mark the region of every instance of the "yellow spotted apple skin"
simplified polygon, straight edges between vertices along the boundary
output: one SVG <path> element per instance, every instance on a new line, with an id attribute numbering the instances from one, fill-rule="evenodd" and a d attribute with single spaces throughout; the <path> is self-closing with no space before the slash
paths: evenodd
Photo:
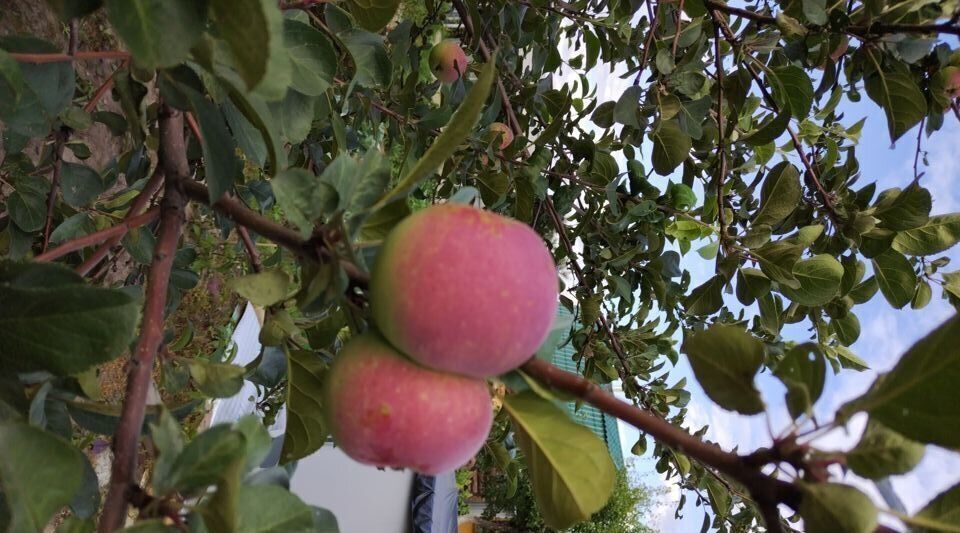
<path id="1" fill-rule="evenodd" d="M 406 218 L 389 234 L 378 256 L 372 273 L 370 297 L 374 321 L 387 340 L 403 353 L 428 367 L 478 378 L 495 376 L 516 368 L 532 356 L 548 335 L 558 304 L 558 281 L 555 264 L 541 237 L 527 225 L 491 212 L 460 204 L 442 204 L 423 209 Z"/>
<path id="2" fill-rule="evenodd" d="M 499 146 L 501 150 L 506 149 L 512 142 L 514 138 L 513 131 L 506 124 L 499 122 L 494 122 L 489 125 L 489 132 L 492 139 L 499 137 L 500 141 Z"/>
<path id="3" fill-rule="evenodd" d="M 444 83 L 454 83 L 466 72 L 468 63 L 467 56 L 456 40 L 445 40 L 433 46 L 429 55 L 429 62 L 430 70 L 437 79 Z"/>
<path id="4" fill-rule="evenodd" d="M 359 462 L 380 467 L 408 468 L 420 473 L 433 475 L 452 470 L 468 462 L 481 448 L 489 432 L 492 421 L 492 401 L 485 381 L 440 372 L 422 367 L 400 354 L 375 333 L 367 333 L 349 341 L 338 354 L 324 380 L 323 403 L 325 418 L 335 442 L 347 455 Z"/>

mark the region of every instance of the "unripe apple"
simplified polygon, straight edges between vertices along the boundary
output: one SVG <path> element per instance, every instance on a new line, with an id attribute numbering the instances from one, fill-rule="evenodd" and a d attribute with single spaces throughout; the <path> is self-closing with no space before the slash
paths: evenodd
<path id="1" fill-rule="evenodd" d="M 493 122 L 488 127 L 491 141 L 500 138 L 499 149 L 503 150 L 511 144 L 514 138 L 514 134 L 510 127 L 503 123 L 499 122 Z"/>
<path id="2" fill-rule="evenodd" d="M 380 467 L 409 468 L 417 472 L 432 475 L 452 470 L 468 462 L 481 448 L 490 430 L 492 419 L 492 404 L 487 385 L 484 381 L 431 370 L 418 365 L 400 354 L 375 333 L 367 333 L 351 340 L 341 349 L 324 380 L 323 403 L 325 418 L 335 442 L 347 455 L 359 462 Z"/>
<path id="3" fill-rule="evenodd" d="M 462 75 L 466 73 L 468 62 L 466 55 L 456 40 L 444 40 L 434 46 L 431 50 L 429 57 L 429 62 L 430 70 L 437 79 L 444 83 L 452 83 L 458 80 Z"/>
<path id="4" fill-rule="evenodd" d="M 829 55 L 829 59 L 835 64 L 844 56 L 849 47 L 849 38 L 846 36 L 842 36 L 840 41 Z M 817 65 L 818 69 L 822 70 L 826 68 L 828 61 L 824 60 L 821 64 Z"/>
<path id="5" fill-rule="evenodd" d="M 945 88 L 949 99 L 960 98 L 960 68 L 956 67 L 948 67 L 944 70 L 948 72 L 946 78 L 947 82 Z"/>
<path id="6" fill-rule="evenodd" d="M 526 225 L 502 216 L 461 204 L 441 204 L 416 212 L 397 225 L 387 237 L 379 253 L 372 273 L 370 294 L 373 318 L 387 340 L 405 354 L 429 367 L 474 377 L 490 377 L 514 369 L 532 356 L 548 334 L 558 304 L 558 278 L 552 257 L 539 235 Z"/>

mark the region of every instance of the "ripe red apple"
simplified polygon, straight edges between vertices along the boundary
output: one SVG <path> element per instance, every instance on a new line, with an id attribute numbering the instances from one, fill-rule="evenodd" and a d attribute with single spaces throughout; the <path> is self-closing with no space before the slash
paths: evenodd
<path id="1" fill-rule="evenodd" d="M 487 384 L 483 381 L 427 369 L 405 358 L 375 333 L 367 333 L 349 341 L 338 354 L 324 381 L 323 404 L 325 419 L 336 443 L 347 455 L 359 462 L 380 467 L 408 468 L 421 473 L 432 475 L 452 470 L 468 462 L 481 448 L 490 430 L 492 419 L 492 404 Z"/>
<path id="2" fill-rule="evenodd" d="M 539 235 L 526 225 L 502 216 L 461 204 L 444 204 L 426 208 L 408 217 L 393 229 L 382 246 L 373 269 L 370 293 L 373 317 L 380 330 L 393 346 L 417 361 L 429 367 L 474 377 L 490 377 L 514 369 L 533 355 L 548 334 L 558 304 L 558 278 L 552 257 Z"/>
<path id="3" fill-rule="evenodd" d="M 468 62 L 466 55 L 456 40 L 444 40 L 434 46 L 431 50 L 429 57 L 429 62 L 430 70 L 437 79 L 444 83 L 452 83 L 458 80 L 462 75 L 466 73 Z"/>
<path id="4" fill-rule="evenodd" d="M 508 147 L 512 142 L 514 138 L 514 134 L 510 127 L 503 123 L 499 122 L 493 122 L 488 127 L 491 141 L 500 138 L 499 148 L 502 150 Z"/>

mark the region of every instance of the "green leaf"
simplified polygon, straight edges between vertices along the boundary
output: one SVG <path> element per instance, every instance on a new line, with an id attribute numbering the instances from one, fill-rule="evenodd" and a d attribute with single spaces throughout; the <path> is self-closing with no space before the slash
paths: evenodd
<path id="1" fill-rule="evenodd" d="M 800 487 L 803 493 L 799 511 L 807 531 L 841 533 L 872 533 L 877 525 L 877 510 L 870 499 L 856 488 L 846 485 L 831 483 L 819 483 L 813 484 L 801 483 Z"/>
<path id="2" fill-rule="evenodd" d="M 158 454 L 155 460 L 151 481 L 155 493 L 161 493 L 175 483 L 173 476 L 173 467 L 184 446 L 184 442 L 180 427 L 177 421 L 169 411 L 163 408 L 156 423 L 151 423 L 150 428 L 153 444 Z"/>
<path id="3" fill-rule="evenodd" d="M 8 422 L 0 425 L 0 474 L 3 484 L 3 497 L 10 514 L 7 530 L 13 532 L 42 531 L 55 513 L 71 502 L 77 492 L 81 488 L 84 457 L 72 444 L 40 429 L 23 424 Z"/>
<path id="4" fill-rule="evenodd" d="M 285 82 L 289 80 L 289 61 L 284 45 L 284 21 L 278 3 L 271 0 L 210 0 L 211 11 L 221 38 L 225 40 L 235 60 L 235 67 L 249 90 L 261 86 L 261 82 L 271 83 L 275 80 L 264 80 L 271 75 L 278 77 Z"/>
<path id="5" fill-rule="evenodd" d="M 901 358 L 895 367 L 889 372 L 880 376 L 864 395 L 843 406 L 837 415 L 846 418 L 858 411 L 867 411 L 872 419 L 912 440 L 954 448 L 960 447 L 960 432 L 955 431 L 960 423 L 960 412 L 956 408 L 956 385 L 960 380 L 960 352 L 956 348 L 960 340 L 960 316 L 955 316 L 912 346 Z"/>
<path id="6" fill-rule="evenodd" d="M 684 341 L 681 350 L 687 354 L 695 376 L 709 397 L 723 408 L 747 415 L 761 413 L 764 409 L 764 404 L 754 382 L 754 378 L 763 361 L 764 351 L 763 344 L 739 326 L 716 324 L 703 331 L 690 333 Z"/>
<path id="7" fill-rule="evenodd" d="M 393 18 L 397 11 L 400 4 L 400 0 L 346 0 L 346 7 L 353 16 L 357 23 L 363 28 L 372 32 L 378 32 L 384 28 Z"/>
<path id="8" fill-rule="evenodd" d="M 899 232 L 894 239 L 892 245 L 894 249 L 907 255 L 916 256 L 930 255 L 942 252 L 950 248 L 960 240 L 960 213 L 947 214 L 932 216 L 922 225 L 908 230 Z"/>
<path id="9" fill-rule="evenodd" d="M 753 147 L 759 147 L 774 142 L 783 134 L 790 122 L 791 115 L 788 108 L 784 108 L 780 113 L 773 115 L 770 119 L 766 121 L 753 133 L 742 140 Z"/>
<path id="10" fill-rule="evenodd" d="M 139 313 L 139 302 L 128 293 L 120 290 L 95 288 L 80 284 L 44 288 L 26 287 L 0 282 L 0 360 L 6 366 L 22 371 L 46 370 L 58 375 L 70 375 L 80 372 L 93 365 L 113 359 L 126 349 L 133 338 Z"/>
<path id="11" fill-rule="evenodd" d="M 79 208 L 89 205 L 105 190 L 105 184 L 99 174 L 88 166 L 63 161 L 61 173 L 62 196 L 65 202 L 72 207 Z"/>
<path id="12" fill-rule="evenodd" d="M 676 120 L 658 121 L 649 135 L 653 143 L 653 151 L 651 157 L 654 169 L 659 175 L 668 175 L 681 165 L 688 155 L 692 146 L 692 140 L 688 135 L 684 134 Z"/>
<path id="13" fill-rule="evenodd" d="M 922 510 L 917 513 L 915 517 L 930 522 L 930 521 L 950 527 L 960 528 L 960 484 L 957 484 L 952 487 L 942 492 L 927 504 Z M 917 533 L 931 533 L 938 529 L 928 528 L 916 528 Z M 939 529 L 941 532 L 947 528 Z"/>
<path id="14" fill-rule="evenodd" d="M 11 219 L 22 231 L 30 233 L 43 229 L 46 218 L 46 201 L 50 185 L 44 178 L 33 176 L 27 176 L 16 181 L 17 188 L 7 199 L 7 209 Z"/>
<path id="15" fill-rule="evenodd" d="M 878 208 L 873 215 L 882 221 L 884 227 L 896 231 L 910 230 L 921 227 L 928 222 L 932 203 L 931 193 L 926 189 L 917 185 L 912 185 L 905 190 L 901 192 L 888 204 Z"/>
<path id="16" fill-rule="evenodd" d="M 882 108 L 886 114 L 891 141 L 895 141 L 914 126 L 920 122 L 927 113 L 926 100 L 912 77 L 909 67 L 898 61 L 892 61 L 892 67 L 875 68 L 865 76 L 864 82 L 867 95 Z M 872 59 L 874 52 L 868 50 L 864 53 Z"/>
<path id="17" fill-rule="evenodd" d="M 190 50 L 203 34 L 206 17 L 206 3 L 189 0 L 106 0 L 107 13 L 111 24 L 130 49 L 138 64 L 146 68 L 170 67 L 183 62 L 187 59 Z"/>
<path id="18" fill-rule="evenodd" d="M 332 85 L 334 76 L 337 70 L 337 54 L 330 41 L 323 33 L 309 25 L 292 19 L 284 19 L 284 34 L 292 68 L 291 88 L 300 93 L 310 96 L 320 96 Z"/>
<path id="19" fill-rule="evenodd" d="M 802 0 L 802 10 L 806 18 L 812 23 L 818 25 L 825 25 L 828 19 L 828 16 L 826 10 L 826 0 Z"/>
<path id="20" fill-rule="evenodd" d="M 282 464 L 305 457 L 320 448 L 325 443 L 328 432 L 324 425 L 321 401 L 322 393 L 322 377 L 326 370 L 326 364 L 318 355 L 308 351 L 292 350 L 288 352 L 288 421 L 280 458 Z"/>
<path id="21" fill-rule="evenodd" d="M 780 292 L 793 301 L 805 306 L 812 307 L 824 305 L 837 297 L 843 273 L 843 267 L 835 258 L 827 254 L 820 254 L 808 259 L 798 261 L 793 268 L 793 274 L 801 286 L 795 290 L 787 286 L 780 287 Z"/>
<path id="22" fill-rule="evenodd" d="M 236 154 L 237 145 L 227 126 L 225 118 L 216 106 L 201 94 L 183 85 L 178 86 L 187 96 L 199 126 L 201 137 L 200 142 L 203 153 L 205 179 L 208 185 L 210 202 L 214 203 L 233 187 L 235 180 L 241 175 L 242 169 L 241 163 Z"/>
<path id="23" fill-rule="evenodd" d="M 685 312 L 690 315 L 697 316 L 710 315 L 720 310 L 723 305 L 722 290 L 725 284 L 725 281 L 722 276 L 717 275 L 698 287 L 694 288 L 684 300 Z"/>
<path id="24" fill-rule="evenodd" d="M 793 274 L 793 270 L 803 251 L 804 247 L 784 241 L 773 241 L 758 249 L 751 251 L 751 255 L 757 258 L 762 272 L 772 280 L 783 286 L 793 289 L 800 289 L 800 283 Z"/>
<path id="25" fill-rule="evenodd" d="M 309 236 L 313 230 L 314 222 L 324 215 L 332 212 L 336 209 L 337 193 L 329 184 L 320 182 L 317 177 L 305 169 L 294 167 L 283 171 L 270 181 L 277 203 L 283 210 L 285 216 L 299 228 L 302 236 Z"/>
<path id="26" fill-rule="evenodd" d="M 18 63 L 5 50 L 0 50 L 0 119 L 6 121 L 16 112 L 27 89 L 23 76 Z"/>
<path id="27" fill-rule="evenodd" d="M 238 277 L 231 279 L 228 283 L 229 288 L 256 305 L 266 307 L 282 301 L 289 291 L 290 285 L 289 275 L 280 270 L 272 270 Z"/>
<path id="28" fill-rule="evenodd" d="M 279 124 L 282 139 L 289 144 L 298 144 L 305 140 L 309 134 L 313 121 L 315 99 L 302 94 L 294 90 L 288 90 L 282 100 L 268 103 L 268 107 L 273 115 L 275 124 Z"/>
<path id="29" fill-rule="evenodd" d="M 736 295 L 739 301 L 744 305 L 751 305 L 755 299 L 762 297 L 769 292 L 771 285 L 770 280 L 760 270 L 753 268 L 745 267 L 738 270 L 737 277 Z"/>
<path id="30" fill-rule="evenodd" d="M 858 317 L 851 311 L 841 317 L 834 318 L 830 323 L 831 328 L 837 336 L 838 340 L 845 345 L 851 345 L 860 337 L 861 327 Z"/>
<path id="31" fill-rule="evenodd" d="M 273 485 L 242 486 L 239 491 L 238 504 L 237 531 L 248 533 L 271 533 L 275 532 L 294 533 L 316 533 L 313 510 L 292 493 L 284 488 Z"/>
<path id="32" fill-rule="evenodd" d="M 773 95 L 776 101 L 781 105 L 781 109 L 789 108 L 793 116 L 801 120 L 808 117 L 813 102 L 814 90 L 811 79 L 805 71 L 797 66 L 788 65 L 772 68 L 772 81 Z"/>
<path id="33" fill-rule="evenodd" d="M 847 455 L 847 464 L 856 474 L 869 479 L 879 479 L 894 475 L 904 474 L 912 470 L 920 461 L 924 454 L 925 448 L 922 444 L 912 441 L 874 421 L 870 421 L 858 444 Z"/>
<path id="34" fill-rule="evenodd" d="M 481 70 L 476 82 L 467 94 L 447 125 L 426 152 L 398 183 L 395 188 L 386 194 L 374 207 L 374 211 L 397 199 L 404 197 L 420 182 L 429 177 L 451 156 L 456 152 L 460 145 L 470 134 L 478 119 L 489 94 L 495 75 L 495 56 Z"/>
<path id="35" fill-rule="evenodd" d="M 377 34 L 368 32 L 357 28 L 353 28 L 340 33 L 338 37 L 347 49 L 353 59 L 355 70 L 354 80 L 360 85 L 366 87 L 384 87 L 390 84 L 392 73 L 392 65 L 381 36 Z"/>
<path id="36" fill-rule="evenodd" d="M 217 483 L 221 476 L 222 470 L 235 462 L 244 458 L 245 440 L 242 434 L 234 430 L 228 425 L 216 425 L 200 433 L 182 449 L 171 466 L 167 482 L 157 487 L 161 493 L 177 490 L 188 493 L 206 488 Z"/>
<path id="37" fill-rule="evenodd" d="M 782 162 L 770 170 L 764 181 L 761 191 L 760 205 L 751 224 L 756 225 L 766 224 L 772 226 L 776 226 L 792 213 L 800 202 L 802 193 L 799 174 L 795 166 L 787 162 Z"/>
<path id="38" fill-rule="evenodd" d="M 900 309 L 910 302 L 915 292 L 917 279 L 913 269 L 908 260 L 900 253 L 892 249 L 888 249 L 872 259 L 876 281 L 882 294 L 894 308 Z"/>
<path id="39" fill-rule="evenodd" d="M 69 217 L 53 230 L 50 236 L 50 244 L 56 244 L 74 238 L 90 234 L 96 231 L 96 227 L 88 214 L 84 213 L 78 213 Z"/>
<path id="40" fill-rule="evenodd" d="M 612 492 L 615 482 L 616 470 L 604 443 L 587 428 L 571 420 L 559 407 L 530 391 L 504 397 L 504 407 L 510 415 L 517 430 L 519 444 L 528 466 L 535 498 L 546 525 L 556 529 L 564 529 L 587 519 L 605 505 Z"/>
<path id="41" fill-rule="evenodd" d="M 216 398 L 228 398 L 239 392 L 243 385 L 244 367 L 225 363 L 214 363 L 198 358 L 185 360 L 192 378 L 200 391 L 208 396 Z"/>
<path id="42" fill-rule="evenodd" d="M 791 348 L 777 365 L 773 373 L 787 386 L 786 401 L 791 416 L 796 419 L 801 415 L 810 412 L 813 406 L 820 397 L 823 391 L 826 373 L 826 362 L 815 343 L 806 343 Z"/>

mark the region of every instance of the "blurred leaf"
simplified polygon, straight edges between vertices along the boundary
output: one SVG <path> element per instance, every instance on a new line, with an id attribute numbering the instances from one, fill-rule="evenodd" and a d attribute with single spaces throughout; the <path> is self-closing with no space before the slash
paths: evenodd
<path id="1" fill-rule="evenodd" d="M 878 377 L 871 387 L 865 394 L 843 406 L 837 415 L 846 418 L 858 411 L 867 411 L 873 419 L 909 439 L 949 447 L 960 447 L 960 432 L 954 431 L 960 422 L 960 412 L 956 408 L 956 384 L 960 378 L 960 351 L 955 349 L 960 339 L 960 318 L 956 315 L 912 346 L 901 358 L 892 370 Z"/>
<path id="2" fill-rule="evenodd" d="M 174 489 L 188 493 L 206 488 L 217 483 L 221 476 L 223 470 L 235 462 L 243 459 L 245 450 L 245 440 L 242 434 L 233 430 L 229 425 L 216 425 L 200 433 L 183 448 L 170 467 L 169 476 L 165 483 L 156 486 L 162 494 Z"/>
<path id="3" fill-rule="evenodd" d="M 197 2 L 190 0 L 105 0 L 108 16 L 111 24 L 132 52 L 138 64 L 146 68 L 171 67 L 186 60 L 190 50 L 202 35 L 206 19 L 206 2 Z"/>
<path id="4" fill-rule="evenodd" d="M 775 368 L 774 373 L 787 387 L 786 402 L 791 416 L 796 419 L 801 415 L 810 412 L 812 407 L 820 397 L 823 391 L 826 373 L 826 361 L 815 344 L 805 343 L 789 350 Z"/>
<path id="5" fill-rule="evenodd" d="M 685 310 L 687 314 L 697 316 L 710 315 L 720 310 L 723 305 L 722 290 L 725 284 L 725 280 L 718 275 L 711 278 L 703 284 L 693 289 L 684 301 Z"/>
<path id="6" fill-rule="evenodd" d="M 400 4 L 400 0 L 347 0 L 346 7 L 360 26 L 369 31 L 374 32 L 378 32 L 384 28 L 394 17 Z"/>
<path id="7" fill-rule="evenodd" d="M 286 533 L 316 533 L 316 525 L 312 508 L 303 503 L 297 496 L 283 488 L 273 485 L 258 485 L 240 487 L 238 502 L 237 530 L 246 533 L 269 533 L 282 531 Z"/>
<path id="8" fill-rule="evenodd" d="M 42 531 L 54 514 L 69 503 L 81 487 L 83 476 L 83 455 L 68 442 L 40 429 L 22 424 L 7 422 L 0 425 L 0 448 L 3 452 L 0 456 L 0 478 L 3 482 L 6 505 L 10 512 L 8 530 L 12 532 Z"/>
<path id="9" fill-rule="evenodd" d="M 360 86 L 369 87 L 386 86 L 390 84 L 392 73 L 392 65 L 381 36 L 377 34 L 355 28 L 344 31 L 337 35 L 352 57 L 355 69 L 355 75 L 354 79 Z"/>
<path id="10" fill-rule="evenodd" d="M 960 484 L 957 484 L 939 494 L 915 515 L 916 518 L 935 522 L 949 527 L 960 528 Z M 941 531 L 946 529 L 935 529 L 931 527 L 916 528 L 917 533 L 929 533 L 935 531 Z"/>
<path id="11" fill-rule="evenodd" d="M 229 280 L 227 284 L 229 288 L 256 305 L 266 307 L 282 301 L 289 291 L 290 285 L 289 276 L 281 270 L 273 270 L 241 276 Z"/>
<path id="12" fill-rule="evenodd" d="M 872 533 L 877 525 L 877 510 L 869 498 L 854 487 L 833 483 L 819 483 L 813 484 L 801 483 L 800 487 L 803 493 L 799 511 L 807 530 L 842 533 Z"/>
<path id="13" fill-rule="evenodd" d="M 694 374 L 708 396 L 723 408 L 748 415 L 763 412 L 764 404 L 754 382 L 754 378 L 763 361 L 764 348 L 762 343 L 738 326 L 716 324 L 703 331 L 688 334 L 682 345 L 682 351 L 687 354 Z"/>
<path id="14" fill-rule="evenodd" d="M 857 475 L 870 479 L 879 479 L 894 475 L 904 474 L 913 469 L 920 461 L 924 455 L 925 447 L 921 444 L 912 441 L 874 421 L 870 421 L 867 426 L 856 447 L 847 453 L 847 464 Z"/>
<path id="15" fill-rule="evenodd" d="M 228 398 L 238 393 L 242 387 L 245 371 L 244 367 L 223 363 L 213 363 L 198 359 L 185 359 L 184 361 L 188 366 L 190 374 L 198 389 L 206 395 L 215 398 Z"/>
<path id="16" fill-rule="evenodd" d="M 284 35 L 292 67 L 292 77 L 291 88 L 305 95 L 314 96 L 320 96 L 332 85 L 334 75 L 337 70 L 337 55 L 329 39 L 320 31 L 307 24 L 289 18 L 284 20 Z"/>
<path id="17" fill-rule="evenodd" d="M 504 399 L 504 406 L 514 423 L 521 448 L 528 466 L 535 497 L 546 525 L 558 529 L 564 529 L 588 518 L 606 504 L 615 484 L 616 470 L 604 443 L 585 427 L 574 422 L 557 406 L 532 392 L 508 395 Z"/>
<path id="18" fill-rule="evenodd" d="M 271 0 L 210 0 L 210 8 L 220 35 L 227 43 L 235 59 L 235 66 L 249 90 L 257 87 L 268 75 L 272 62 L 279 62 L 282 70 L 288 70 L 289 62 L 284 45 L 284 24 L 282 15 L 277 3 Z"/>
<path id="19" fill-rule="evenodd" d="M 40 289 L 36 282 L 27 285 L 11 280 L 0 279 L 0 362 L 19 371 L 47 370 L 57 375 L 68 375 L 82 371 L 93 365 L 113 359 L 126 349 L 133 338 L 139 313 L 139 302 L 127 293 L 119 290 L 95 288 L 80 284 L 60 284 Z M 38 272 L 55 272 L 66 267 L 53 267 L 39 267 Z M 41 274 L 40 278 L 60 279 L 61 274 Z"/>

